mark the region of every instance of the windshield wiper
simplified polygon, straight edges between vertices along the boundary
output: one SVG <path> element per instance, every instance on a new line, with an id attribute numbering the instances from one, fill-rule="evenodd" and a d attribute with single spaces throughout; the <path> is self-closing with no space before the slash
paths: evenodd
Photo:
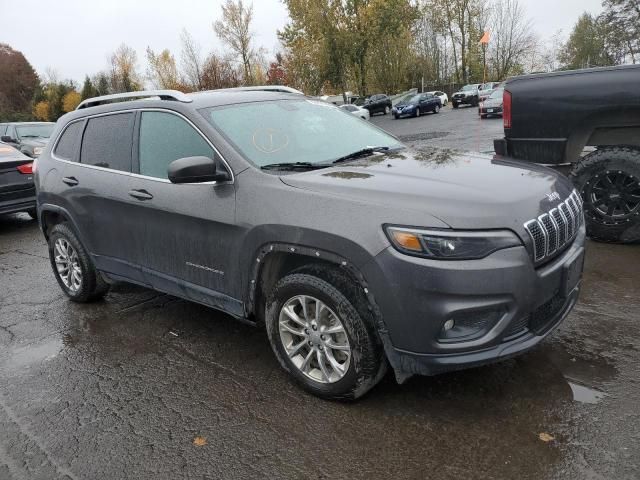
<path id="1" fill-rule="evenodd" d="M 333 160 L 333 164 L 341 163 L 349 160 L 354 159 L 365 156 L 368 156 L 374 153 L 382 151 L 386 151 L 390 149 L 390 147 L 383 146 L 381 147 L 368 147 L 351 153 Z"/>
<path id="2" fill-rule="evenodd" d="M 261 169 L 266 170 L 275 170 L 280 169 L 284 170 L 289 169 L 317 169 L 326 167 L 326 165 L 321 165 L 308 162 L 285 162 L 283 163 L 278 163 L 268 164 L 260 167 Z"/>

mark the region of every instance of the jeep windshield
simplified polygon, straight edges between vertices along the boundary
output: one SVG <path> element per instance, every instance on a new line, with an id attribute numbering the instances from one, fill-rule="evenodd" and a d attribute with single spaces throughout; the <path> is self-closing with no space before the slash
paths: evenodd
<path id="1" fill-rule="evenodd" d="M 20 138 L 44 138 L 48 139 L 51 135 L 53 130 L 54 124 L 48 124 L 46 125 L 35 125 L 17 126 L 16 129 L 17 133 Z"/>
<path id="2" fill-rule="evenodd" d="M 288 164 L 293 167 L 310 166 L 329 166 L 337 159 L 370 149 L 372 153 L 379 150 L 404 148 L 397 139 L 355 116 L 345 112 L 332 105 L 309 99 L 258 102 L 228 105 L 198 110 L 213 127 L 217 129 L 249 161 L 258 167 L 275 166 L 285 169 Z"/>

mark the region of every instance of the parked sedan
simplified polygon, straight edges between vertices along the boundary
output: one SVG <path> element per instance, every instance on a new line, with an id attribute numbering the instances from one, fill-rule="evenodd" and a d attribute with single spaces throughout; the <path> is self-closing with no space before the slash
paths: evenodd
<path id="1" fill-rule="evenodd" d="M 449 101 L 448 95 L 444 92 L 440 91 L 432 91 L 426 93 L 433 95 L 437 97 L 441 100 L 441 106 L 443 107 L 447 105 L 448 105 Z"/>
<path id="2" fill-rule="evenodd" d="M 479 106 L 479 114 L 482 120 L 490 116 L 494 115 L 502 117 L 503 111 L 503 101 L 504 87 L 501 87 L 494 89 L 492 94 L 483 102 Z"/>
<path id="3" fill-rule="evenodd" d="M 13 147 L 4 143 L 0 143 L 0 214 L 4 214 L 22 212 L 27 212 L 33 219 L 37 218 L 36 209 L 36 205 L 35 190 L 33 178 L 33 159 L 25 155 Z"/>
<path id="4" fill-rule="evenodd" d="M 411 97 L 410 99 L 399 102 L 393 109 L 393 114 L 396 119 L 406 116 L 418 117 L 422 114 L 428 112 L 439 113 L 440 108 L 442 107 L 441 99 L 431 94 L 425 93 L 423 94 L 418 94 Z"/>
<path id="5" fill-rule="evenodd" d="M 369 120 L 370 116 L 369 110 L 365 108 L 352 104 L 347 105 L 343 105 L 338 108 L 340 108 L 353 115 L 359 117 L 364 120 Z"/>
<path id="6" fill-rule="evenodd" d="M 388 114 L 392 108 L 392 101 L 387 95 L 383 94 L 377 94 L 373 95 L 366 100 L 363 107 L 369 111 L 371 115 L 378 113 Z"/>

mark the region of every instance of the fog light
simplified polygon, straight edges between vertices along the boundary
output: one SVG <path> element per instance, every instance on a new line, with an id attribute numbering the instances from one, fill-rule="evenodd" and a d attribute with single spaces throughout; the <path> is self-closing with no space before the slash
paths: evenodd
<path id="1" fill-rule="evenodd" d="M 443 329 L 446 331 L 448 331 L 452 329 L 455 325 L 455 323 L 453 319 L 448 319 L 444 324 Z"/>

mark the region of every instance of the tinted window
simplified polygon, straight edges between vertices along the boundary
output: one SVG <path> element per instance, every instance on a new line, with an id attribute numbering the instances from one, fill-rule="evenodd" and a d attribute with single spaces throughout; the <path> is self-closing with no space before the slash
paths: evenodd
<path id="1" fill-rule="evenodd" d="M 159 112 L 143 112 L 140 127 L 140 141 L 139 148 L 140 174 L 160 178 L 167 178 L 168 165 L 178 158 L 197 156 L 203 156 L 214 158 L 213 149 L 204 139 L 188 122 L 174 114 Z"/>
<path id="2" fill-rule="evenodd" d="M 131 168 L 131 156 L 134 113 L 122 113 L 93 118 L 89 120 L 82 140 L 81 157 L 81 163 L 128 172 Z"/>
<path id="3" fill-rule="evenodd" d="M 57 144 L 54 152 L 56 156 L 66 160 L 75 160 L 75 156 L 82 131 L 83 121 L 78 121 L 67 126 Z"/>

